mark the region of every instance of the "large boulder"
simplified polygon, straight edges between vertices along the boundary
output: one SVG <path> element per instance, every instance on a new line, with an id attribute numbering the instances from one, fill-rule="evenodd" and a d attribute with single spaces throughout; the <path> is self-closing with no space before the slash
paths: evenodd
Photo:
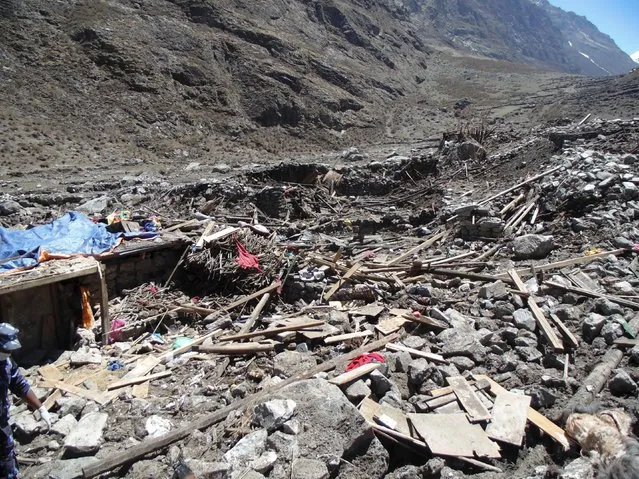
<path id="1" fill-rule="evenodd" d="M 529 234 L 515 238 L 512 243 L 513 254 L 515 259 L 519 260 L 536 259 L 543 259 L 554 249 L 553 238 L 552 236 Z"/>
<path id="2" fill-rule="evenodd" d="M 96 454 L 103 442 L 103 431 L 108 419 L 108 413 L 93 412 L 83 416 L 73 430 L 67 436 L 64 443 L 64 456 L 83 456 Z"/>
<path id="3" fill-rule="evenodd" d="M 377 441 L 372 430 L 355 406 L 350 403 L 338 387 L 320 379 L 313 379 L 294 383 L 273 394 L 272 398 L 291 399 L 297 403 L 296 418 L 300 425 L 300 430 L 297 436 L 298 458 L 317 459 L 323 460 L 332 476 L 346 463 L 341 458 L 358 465 L 358 471 L 349 471 L 349 477 L 354 478 L 381 479 L 386 473 L 388 468 L 389 454 Z"/>

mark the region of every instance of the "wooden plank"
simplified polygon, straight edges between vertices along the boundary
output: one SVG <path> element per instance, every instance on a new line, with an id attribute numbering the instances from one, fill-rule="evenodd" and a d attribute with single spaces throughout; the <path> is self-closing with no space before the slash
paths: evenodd
<path id="1" fill-rule="evenodd" d="M 331 286 L 331 288 L 324 295 L 324 300 L 328 301 L 339 288 L 354 274 L 362 267 L 362 263 L 356 263 L 351 266 L 341 278 L 339 278 L 337 282 Z"/>
<path id="2" fill-rule="evenodd" d="M 570 440 L 563 429 L 529 406 L 527 412 L 527 416 L 528 420 L 551 437 L 554 440 L 562 446 L 566 451 L 570 449 Z M 501 393 L 508 391 L 489 377 L 485 375 L 473 375 L 475 380 L 487 380 L 491 386 L 491 394 L 495 396 Z"/>
<path id="3" fill-rule="evenodd" d="M 446 322 L 440 321 L 428 316 L 422 315 L 418 317 L 412 314 L 406 314 L 402 317 L 410 321 L 419 323 L 432 328 L 442 330 L 447 329 L 450 327 Z"/>
<path id="4" fill-rule="evenodd" d="M 563 342 L 557 336 L 544 314 L 538 306 L 534 298 L 528 296 L 527 301 L 528 306 L 536 320 L 537 324 L 545 337 L 553 348 L 555 352 L 564 352 Z M 512 269 L 507 272 L 521 293 L 528 293 L 528 290 L 515 269 Z"/>
<path id="5" fill-rule="evenodd" d="M 316 328 L 325 324 L 325 321 L 316 320 L 318 321 L 313 321 L 301 323 L 296 323 L 285 326 L 267 329 L 239 334 L 224 336 L 218 339 L 220 342 L 231 341 L 238 341 L 249 338 L 264 336 L 276 335 L 282 332 Z"/>
<path id="6" fill-rule="evenodd" d="M 385 307 L 380 305 L 374 304 L 369 304 L 359 308 L 350 312 L 351 315 L 356 315 L 370 317 L 375 318 L 379 316 L 385 309 Z"/>
<path id="7" fill-rule="evenodd" d="M 208 235 L 203 235 L 201 238 L 204 244 L 207 244 L 219 240 L 236 232 L 239 231 L 239 227 L 227 227 L 219 231 Z"/>
<path id="8" fill-rule="evenodd" d="M 488 437 L 479 424 L 471 424 L 465 414 L 413 414 L 408 415 L 409 420 L 421 438 L 423 438 L 431 452 L 435 455 L 467 457 L 479 457 L 500 458 L 499 446 L 488 438 Z"/>
<path id="9" fill-rule="evenodd" d="M 94 401 L 101 405 L 105 405 L 106 404 L 104 396 L 98 392 L 92 391 L 68 384 L 62 381 L 50 382 L 52 381 L 45 381 L 40 384 L 44 387 L 59 389 L 59 390 Z"/>
<path id="10" fill-rule="evenodd" d="M 348 333 L 344 334 L 335 336 L 331 336 L 324 339 L 324 344 L 332 344 L 338 342 L 345 341 L 353 339 L 362 338 L 375 335 L 372 331 L 363 331 L 359 332 Z"/>
<path id="11" fill-rule="evenodd" d="M 149 394 L 149 389 L 150 385 L 149 381 L 147 381 L 140 384 L 137 384 L 133 386 L 131 393 L 133 397 L 143 399 L 147 398 Z"/>
<path id="12" fill-rule="evenodd" d="M 393 333 L 401 329 L 408 320 L 400 316 L 395 316 L 380 320 L 376 326 L 375 324 L 375 329 L 376 329 L 383 334 L 386 335 Z"/>
<path id="13" fill-rule="evenodd" d="M 112 383 L 107 386 L 107 390 L 112 390 L 145 382 L 170 376 L 172 375 L 172 371 L 164 371 L 157 373 L 146 376 L 121 380 Z"/>
<path id="14" fill-rule="evenodd" d="M 108 344 L 108 340 L 111 324 L 110 320 L 108 290 L 103 270 L 104 266 L 98 262 L 97 267 L 97 274 L 99 278 L 100 285 L 99 294 L 102 331 L 102 341 L 104 345 Z"/>
<path id="15" fill-rule="evenodd" d="M 634 302 L 629 300 L 612 295 L 601 293 L 596 292 L 579 288 L 572 287 L 566 286 L 562 284 L 550 281 L 544 281 L 544 285 L 552 287 L 577 294 L 589 297 L 598 298 L 604 298 L 621 305 L 629 307 L 636 310 L 639 310 L 639 303 Z"/>
<path id="16" fill-rule="evenodd" d="M 525 395 L 514 394 L 509 392 L 502 392 L 496 395 L 492 412 L 492 420 L 485 430 L 489 438 L 517 446 L 521 446 L 523 441 L 527 419 L 527 412 L 531 398 Z"/>
<path id="17" fill-rule="evenodd" d="M 217 329 L 195 339 L 189 343 L 174 350 L 171 350 L 164 353 L 158 358 L 160 362 L 168 362 L 180 355 L 191 350 L 194 347 L 204 342 L 208 339 L 216 337 L 222 334 L 224 330 Z M 145 373 L 140 375 L 145 375 Z"/>
<path id="18" fill-rule="evenodd" d="M 120 380 L 125 380 L 145 376 L 155 368 L 161 361 L 163 357 L 145 356 L 137 361 L 133 369 L 126 373 Z M 119 391 L 107 391 L 102 394 L 104 403 L 107 404 L 119 395 Z"/>
<path id="19" fill-rule="evenodd" d="M 431 399 L 425 401 L 426 407 L 427 405 L 429 411 L 433 411 L 444 406 L 457 401 L 457 397 L 454 392 L 452 387 L 445 388 L 441 388 L 441 390 L 450 390 L 449 393 L 442 394 L 435 396 Z M 474 391 L 480 391 L 490 389 L 490 384 L 486 381 L 468 381 Z"/>
<path id="20" fill-rule="evenodd" d="M 568 344 L 572 348 L 579 348 L 579 341 L 574 335 L 560 319 L 554 314 L 550 314 L 550 317 L 564 339 Z"/>
<path id="21" fill-rule="evenodd" d="M 461 376 L 452 376 L 445 379 L 452 388 L 460 403 L 467 413 L 470 421 L 472 423 L 488 421 L 492 418 L 490 413 L 465 379 Z"/>
<path id="22" fill-rule="evenodd" d="M 218 309 L 213 309 L 205 308 L 189 304 L 182 304 L 181 309 L 188 311 L 195 312 L 202 315 L 207 315 L 220 312 L 228 311 L 242 305 L 267 293 L 271 293 L 280 287 L 280 283 L 277 281 L 270 285 L 256 292 L 241 298 L 233 302 L 228 305 Z"/>
<path id="23" fill-rule="evenodd" d="M 208 222 L 202 234 L 195 244 L 196 249 L 201 249 L 204 245 L 204 237 L 210 234 L 216 224 L 212 221 L 211 221 L 209 222 Z"/>
<path id="24" fill-rule="evenodd" d="M 615 340 L 614 339 L 613 344 L 614 344 L 621 347 L 632 347 L 638 345 L 639 345 L 639 339 L 619 338 Z"/>
<path id="25" fill-rule="evenodd" d="M 398 338 L 396 334 L 381 339 L 325 362 L 299 374 L 295 375 L 261 391 L 234 402 L 211 413 L 197 420 L 186 424 L 160 437 L 146 440 L 137 445 L 128 448 L 123 452 L 110 454 L 106 457 L 82 468 L 84 478 L 91 478 L 108 471 L 111 471 L 122 465 L 131 463 L 152 452 L 163 448 L 192 434 L 195 429 L 201 430 L 223 421 L 232 412 L 250 407 L 254 405 L 264 398 L 289 385 L 314 376 L 319 373 L 331 370 L 338 366 L 346 363 L 363 354 L 383 348 L 385 344 Z"/>
<path id="26" fill-rule="evenodd" d="M 198 351 L 206 353 L 211 353 L 229 355 L 238 355 L 253 354 L 259 352 L 271 351 L 276 348 L 274 344 L 266 344 L 251 342 L 246 343 L 232 343 L 220 345 L 202 346 L 198 346 Z"/>
<path id="27" fill-rule="evenodd" d="M 379 368 L 382 365 L 379 363 L 368 363 L 349 371 L 343 373 L 327 381 L 338 386 L 342 385 L 347 384 L 361 377 L 366 375 Z"/>
<path id="28" fill-rule="evenodd" d="M 49 272 L 43 272 L 41 276 L 32 278 L 35 271 L 47 271 L 43 268 L 47 266 L 45 262 L 37 268 L 25 271 L 5 274 L 0 279 L 0 295 L 8 294 L 23 290 L 30 289 L 79 277 L 92 275 L 96 273 L 96 268 L 99 263 L 92 258 L 82 258 L 87 261 L 87 265 L 75 265 L 70 271 L 62 272 L 58 270 Z M 65 260 L 56 260 L 56 262 L 61 261 Z"/>
<path id="29" fill-rule="evenodd" d="M 406 259 L 410 257 L 414 254 L 433 245 L 437 241 L 443 238 L 448 234 L 448 230 L 443 230 L 431 237 L 422 243 L 408 250 L 386 264 L 386 266 L 391 266 L 401 262 Z"/>
<path id="30" fill-rule="evenodd" d="M 47 364 L 38 368 L 38 372 L 45 380 L 50 381 L 59 381 L 63 379 L 63 375 L 57 367 L 51 364 Z"/>
<path id="31" fill-rule="evenodd" d="M 397 344 L 387 344 L 386 348 L 392 351 L 398 352 L 407 352 L 413 356 L 424 358 L 434 362 L 445 364 L 450 364 L 443 356 L 436 354 L 418 350 L 401 345 Z"/>

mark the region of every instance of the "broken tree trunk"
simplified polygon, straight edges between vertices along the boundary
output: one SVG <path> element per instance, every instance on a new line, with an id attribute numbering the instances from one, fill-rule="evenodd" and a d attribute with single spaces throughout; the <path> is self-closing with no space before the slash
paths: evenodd
<path id="1" fill-rule="evenodd" d="M 244 408 L 277 391 L 293 383 L 310 378 L 319 373 L 330 370 L 345 362 L 349 361 L 362 354 L 383 348 L 388 343 L 398 339 L 398 334 L 391 335 L 316 366 L 305 372 L 289 378 L 270 388 L 247 397 L 207 415 L 199 420 L 189 423 L 160 437 L 145 441 L 118 454 L 114 454 L 104 459 L 98 461 L 83 468 L 83 478 L 91 478 L 108 471 L 112 471 L 122 465 L 131 463 L 152 452 L 156 451 L 190 435 L 194 430 L 207 428 L 222 421 L 233 411 Z"/>

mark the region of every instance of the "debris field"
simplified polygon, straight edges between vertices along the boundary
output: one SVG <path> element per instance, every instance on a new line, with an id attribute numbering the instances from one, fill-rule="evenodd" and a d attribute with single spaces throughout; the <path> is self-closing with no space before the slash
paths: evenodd
<path id="1" fill-rule="evenodd" d="M 115 214 L 125 231 L 139 229 L 141 219 L 153 217 L 160 234 L 146 245 L 176 237 L 183 243 L 177 263 L 158 267 L 162 279 L 111 292 L 106 331 L 97 306 L 93 328 L 77 328 L 73 349 L 44 357 L 24 373 L 55 419 L 48 432 L 23 404 L 14 404 L 11 413 L 23 477 L 62 479 L 101 477 L 150 478 L 181 477 L 250 479 L 411 478 L 565 478 L 612 477 L 621 465 L 634 463 L 639 355 L 639 228 L 639 188 L 638 157 L 639 119 L 609 120 L 589 118 L 539 130 L 489 146 L 462 134 L 444 136 L 439 145 L 381 157 L 352 147 L 330 164 L 288 162 L 251 171 L 173 185 L 147 175 L 69 187 L 67 192 L 24 192 L 0 198 L 0 222 L 13 229 L 46 222 L 71 209 L 97 219 Z"/>

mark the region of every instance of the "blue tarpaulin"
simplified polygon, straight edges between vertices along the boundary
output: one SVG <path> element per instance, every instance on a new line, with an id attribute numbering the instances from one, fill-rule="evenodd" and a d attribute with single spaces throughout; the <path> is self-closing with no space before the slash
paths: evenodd
<path id="1" fill-rule="evenodd" d="M 43 252 L 54 255 L 72 255 L 76 254 L 95 255 L 112 249 L 118 242 L 121 234 L 110 233 L 106 228 L 105 224 L 95 223 L 87 217 L 77 212 L 70 212 L 51 223 L 26 230 L 12 230 L 0 227 L 0 273 L 6 271 L 18 268 L 27 268 L 35 266 L 39 263 Z"/>

